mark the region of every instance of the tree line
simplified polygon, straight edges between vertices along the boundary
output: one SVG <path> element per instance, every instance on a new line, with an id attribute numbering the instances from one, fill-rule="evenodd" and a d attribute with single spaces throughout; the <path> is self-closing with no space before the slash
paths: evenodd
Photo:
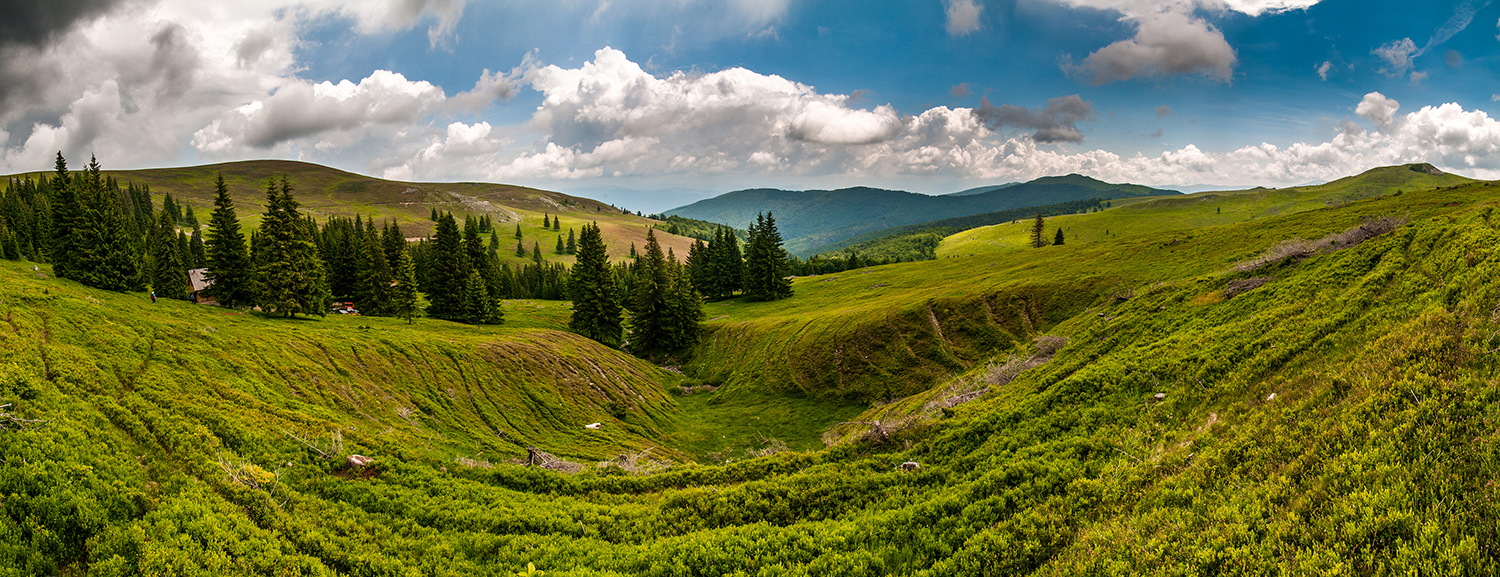
<path id="1" fill-rule="evenodd" d="M 500 237 L 487 215 L 464 217 L 462 226 L 453 213 L 431 210 L 437 228 L 431 237 L 408 242 L 396 221 L 380 223 L 362 216 L 329 218 L 321 224 L 301 212 L 289 179 L 267 180 L 261 225 L 246 235 L 222 174 L 216 179 L 214 207 L 206 227 L 200 225 L 192 206 L 165 195 L 158 210 L 148 187 L 121 183 L 103 175 L 96 158 L 82 171 L 70 171 L 60 152 L 51 175 L 10 180 L 0 199 L 0 257 L 52 263 L 54 275 L 97 288 L 122 292 L 152 290 L 157 298 L 189 299 L 189 270 L 200 268 L 210 285 L 200 293 L 226 307 L 259 309 L 274 316 L 326 315 L 335 303 L 351 302 L 361 314 L 412 319 L 419 314 L 457 322 L 490 324 L 503 322 L 502 299 L 572 300 L 571 328 L 600 342 L 654 359 L 687 349 L 698 337 L 703 301 L 745 295 L 756 301 L 791 297 L 789 274 L 796 261 L 785 252 L 772 214 L 759 215 L 742 249 L 736 231 L 719 226 L 708 241 L 698 240 L 681 262 L 671 250 L 664 251 L 649 227 L 646 246 L 624 262 L 610 263 L 602 233 L 595 222 L 558 239 L 556 253 L 577 255 L 574 267 L 547 262 L 534 242 L 531 262 L 514 268 L 499 257 Z M 547 228 L 560 232 L 559 220 L 546 215 Z"/>

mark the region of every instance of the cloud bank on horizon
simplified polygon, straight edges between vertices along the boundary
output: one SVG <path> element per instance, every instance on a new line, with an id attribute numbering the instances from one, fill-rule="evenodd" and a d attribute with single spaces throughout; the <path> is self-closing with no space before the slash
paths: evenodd
<path id="1" fill-rule="evenodd" d="M 1476 74 L 1493 79 L 1500 64 L 1472 48 L 1500 41 L 1487 32 L 1464 33 L 1492 4 L 1471 0 L 1430 12 L 1426 29 L 1368 31 L 1362 46 L 1338 34 L 1322 54 L 1269 48 L 1246 41 L 1275 30 L 1319 26 L 1317 16 L 1338 0 L 936 0 L 900 22 L 911 29 L 912 48 L 868 56 L 841 56 L 870 45 L 864 37 L 844 41 L 816 2 L 657 3 L 605 0 L 569 4 L 558 19 L 585 32 L 574 57 L 549 59 L 548 37 L 520 38 L 510 62 L 498 62 L 474 34 L 515 15 L 496 5 L 450 0 L 392 0 L 380 2 L 254 0 L 230 4 L 186 1 L 69 0 L 44 11 L 33 3 L 5 0 L 3 11 L 16 17 L 0 25 L 0 172 L 45 171 L 57 150 L 72 158 L 97 154 L 109 168 L 146 167 L 253 158 L 296 158 L 402 180 L 493 180 L 564 189 L 626 181 L 638 190 L 687 184 L 723 190 L 772 182 L 780 186 L 926 184 L 938 188 L 1080 172 L 1109 181 L 1149 184 L 1291 184 L 1337 178 L 1382 165 L 1420 161 L 1479 178 L 1500 178 L 1500 121 L 1489 115 L 1494 86 L 1470 87 Z M 884 84 L 876 91 L 843 87 L 881 81 L 870 69 L 932 81 Z M 995 56 L 1032 48 L 1052 58 L 1009 65 Z M 651 41 L 609 42 L 622 26 Z M 925 66 L 923 43 L 941 47 Z"/>

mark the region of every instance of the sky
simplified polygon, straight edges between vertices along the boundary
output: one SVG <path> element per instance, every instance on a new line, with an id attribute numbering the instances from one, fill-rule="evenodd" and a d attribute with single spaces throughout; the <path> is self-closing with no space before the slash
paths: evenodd
<path id="1" fill-rule="evenodd" d="M 438 0 L 48 0 L 0 0 L 0 173 L 49 170 L 59 150 L 78 167 L 94 154 L 106 169 L 150 168 L 266 158 L 298 159 L 379 177 L 403 180 L 504 182 L 579 194 L 635 210 L 660 211 L 732 190 L 760 187 L 804 189 L 874 186 L 934 194 L 1068 173 L 1162 187 L 1287 186 L 1335 179 L 1380 166 L 1424 161 L 1468 177 L 1500 180 L 1500 5 L 1490 0 L 1383 1 L 1323 0 L 553 0 L 546 2 Z"/>

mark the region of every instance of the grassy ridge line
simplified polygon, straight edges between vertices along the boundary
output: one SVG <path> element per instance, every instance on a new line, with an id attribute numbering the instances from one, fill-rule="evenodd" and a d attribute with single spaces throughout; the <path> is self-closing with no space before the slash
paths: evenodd
<path id="1" fill-rule="evenodd" d="M 839 274 L 795 279 L 795 298 L 771 303 L 750 303 L 742 299 L 706 305 L 709 331 L 688 368 L 703 374 L 727 374 L 732 385 L 865 401 L 902 397 L 921 392 L 1016 344 L 1121 292 L 1166 279 L 1190 277 L 1223 269 L 1289 237 L 1317 238 L 1359 222 L 1357 210 L 1327 212 L 1327 217 L 1269 220 L 1197 230 L 1175 231 L 1160 238 L 1141 235 L 1106 243 L 1057 246 L 968 257 L 873 267 Z"/>
<path id="2" fill-rule="evenodd" d="M 919 260 L 936 258 L 935 249 L 940 242 L 933 242 L 931 237 L 943 238 L 962 231 L 1009 221 L 1025 220 L 1039 214 L 1050 216 L 1079 213 L 1098 206 L 1102 209 L 1102 202 L 1093 199 L 987 213 L 904 226 L 869 233 L 816 249 L 822 258 L 832 258 L 853 252 L 873 259 L 898 258 L 905 260 Z"/>
<path id="3" fill-rule="evenodd" d="M 1056 216 L 1046 220 L 1046 235 L 1049 240 L 1058 227 L 1064 228 L 1068 244 L 1084 244 L 1140 234 L 1162 234 L 1173 230 L 1202 228 L 1248 221 L 1320 208 L 1406 191 L 1475 184 L 1474 180 L 1446 173 L 1434 174 L 1431 165 L 1417 164 L 1380 168 L 1318 186 L 1277 189 L 1258 189 L 1236 192 L 1212 192 L 1166 197 L 1147 197 L 1113 200 L 1113 209 L 1094 213 Z M 1028 250 L 1031 222 L 1021 221 L 964 231 L 945 238 L 936 251 L 939 258 L 999 252 Z"/>
<path id="4" fill-rule="evenodd" d="M 7 263 L 0 292 L 18 335 L 6 341 L 5 357 L 26 380 L 58 394 L 136 399 L 159 406 L 164 412 L 219 416 L 206 420 L 228 450 L 241 451 L 249 444 L 282 445 L 281 429 L 324 435 L 334 429 L 346 429 L 345 441 L 378 454 L 392 451 L 401 459 L 451 460 L 454 455 L 485 451 L 513 456 L 530 444 L 560 455 L 597 459 L 623 449 L 658 445 L 664 428 L 676 420 L 676 407 L 661 386 L 667 375 L 648 364 L 567 332 L 538 326 L 555 325 L 558 306 L 510 300 L 507 313 L 526 326 L 477 329 L 434 320 L 409 327 L 398 320 L 370 317 L 333 317 L 286 322 L 166 300 L 153 305 L 140 296 L 91 290 L 70 282 L 38 278 L 28 267 Z M 584 430 L 581 425 L 597 421 L 609 424 L 600 431 Z"/>

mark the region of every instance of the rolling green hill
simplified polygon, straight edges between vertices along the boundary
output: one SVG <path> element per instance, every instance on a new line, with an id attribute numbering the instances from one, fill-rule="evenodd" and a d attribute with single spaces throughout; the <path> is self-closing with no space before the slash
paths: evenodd
<path id="1" fill-rule="evenodd" d="M 746 228 L 760 212 L 773 212 L 789 251 L 802 257 L 822 252 L 822 247 L 869 232 L 948 218 L 1093 198 L 1108 199 L 1167 194 L 1173 192 L 1136 185 L 1115 185 L 1078 175 L 1049 177 L 1011 186 L 997 187 L 982 194 L 931 196 L 907 192 L 860 187 L 828 191 L 791 191 L 771 189 L 755 189 L 732 192 L 669 211 L 665 214 L 728 224 L 736 228 Z"/>
<path id="2" fill-rule="evenodd" d="M 1141 234 L 1158 234 L 1173 230 L 1197 228 L 1240 222 L 1341 204 L 1398 192 L 1436 187 L 1459 186 L 1475 182 L 1465 177 L 1444 173 L 1426 163 L 1379 168 L 1317 186 L 1174 195 L 1163 198 L 1135 198 L 1113 201 L 1113 209 L 1095 213 L 1060 216 L 1047 220 L 1047 236 L 1049 240 L 1058 226 L 1064 229 L 1067 243 L 1077 244 Z M 937 249 L 937 256 L 944 257 L 1026 249 L 1032 222 L 1017 222 L 964 231 L 946 238 Z"/>
<path id="3" fill-rule="evenodd" d="M 1001 223 L 1031 219 L 1038 214 L 1050 216 L 1084 213 L 1105 208 L 1105 201 L 1087 199 L 1078 201 L 993 212 L 897 227 L 864 234 L 819 248 L 821 258 L 847 258 L 848 253 L 855 253 L 863 258 L 896 261 L 930 260 L 936 258 L 936 250 L 943 238 L 965 230 Z"/>
<path id="4" fill-rule="evenodd" d="M 288 176 L 303 212 L 321 220 L 332 215 L 352 218 L 359 214 L 380 221 L 395 219 L 409 239 L 431 235 L 436 225 L 429 217 L 432 210 L 452 212 L 456 217 L 489 215 L 499 235 L 502 248 L 500 254 L 519 264 L 529 260 L 508 251 L 517 241 L 513 233 L 520 224 L 526 249 L 538 244 L 546 260 L 571 264 L 573 256 L 553 254 L 558 236 L 566 239 L 569 228 L 577 230 L 590 221 L 597 221 L 614 260 L 627 257 L 631 244 L 644 247 L 646 230 L 658 221 L 642 218 L 597 201 L 554 192 L 502 184 L 472 183 L 411 183 L 373 178 L 310 163 L 276 160 L 260 160 L 187 167 L 104 172 L 122 182 L 148 185 L 159 203 L 164 193 L 193 207 L 204 225 L 213 206 L 215 177 L 222 173 L 245 225 L 256 226 L 263 211 L 267 179 Z M 663 250 L 669 247 L 684 255 L 692 238 L 658 233 Z M 560 232 L 540 227 L 545 215 L 561 217 Z"/>
<path id="5" fill-rule="evenodd" d="M 795 297 L 766 303 L 731 300 L 708 305 L 708 333 L 680 377 L 562 332 L 564 304 L 507 302 L 505 327 L 479 329 L 432 320 L 412 326 L 363 317 L 283 321 L 82 288 L 23 262 L 0 266 L 0 575 L 64 574 L 509 575 L 784 575 L 1493 574 L 1500 571 L 1500 361 L 1500 214 L 1500 186 L 1395 167 L 1310 189 L 1221 195 L 1215 201 L 1149 199 L 1086 216 L 1136 223 L 1137 231 L 1041 249 L 1004 249 L 794 280 Z M 587 466 L 575 474 L 524 465 L 527 446 Z M 828 448 L 780 451 L 776 438 L 825 429 Z M 1225 202 L 1240 217 L 1213 223 L 1196 203 Z M 376 464 L 358 469 L 319 452 L 368 455 Z"/>

